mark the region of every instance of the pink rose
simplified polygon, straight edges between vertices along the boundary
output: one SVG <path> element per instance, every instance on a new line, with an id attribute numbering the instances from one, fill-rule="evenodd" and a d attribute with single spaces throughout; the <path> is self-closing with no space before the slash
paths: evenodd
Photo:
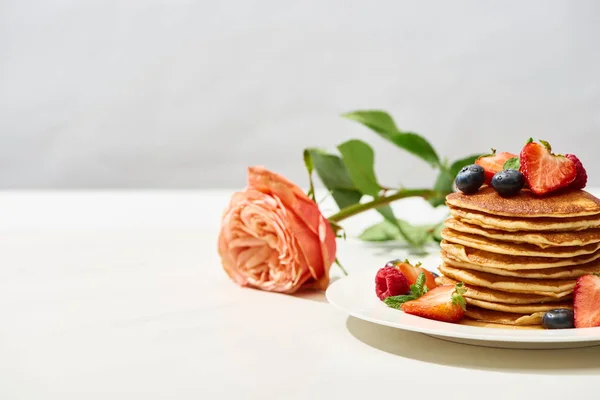
<path id="1" fill-rule="evenodd" d="M 335 259 L 336 249 L 336 241 L 334 232 L 326 218 L 322 215 L 316 203 L 312 200 L 297 186 L 282 176 L 260 167 L 249 167 L 248 172 L 248 185 L 243 191 L 234 193 L 222 217 L 222 224 L 218 240 L 218 248 L 224 270 L 236 284 L 273 292 L 292 293 L 301 288 L 312 288 L 325 289 L 329 283 L 329 270 Z"/>

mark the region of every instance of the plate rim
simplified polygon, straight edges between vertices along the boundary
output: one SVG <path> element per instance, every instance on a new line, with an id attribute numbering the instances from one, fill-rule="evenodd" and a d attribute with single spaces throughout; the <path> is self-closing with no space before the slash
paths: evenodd
<path id="1" fill-rule="evenodd" d="M 367 279 L 371 278 L 374 285 L 375 270 L 365 270 L 367 271 L 352 272 L 330 284 L 325 293 L 328 302 L 335 307 L 356 318 L 380 325 L 430 335 L 479 341 L 496 342 L 543 343 L 600 342 L 600 327 L 588 328 L 579 328 L 556 330 L 515 330 L 499 328 L 488 328 L 435 321 L 406 314 L 399 310 L 390 309 L 390 311 L 401 313 L 401 320 L 396 322 L 384 320 L 366 315 L 341 305 L 336 299 L 338 291 L 342 291 L 347 286 L 354 288 L 362 285 L 367 286 Z M 444 326 L 453 325 L 455 330 L 436 329 L 435 326 L 444 324 Z M 419 318 L 421 324 L 425 324 L 425 326 L 418 326 L 409 322 L 413 318 Z M 373 285 L 371 293 L 376 299 Z M 432 328 L 426 327 L 431 324 Z M 578 332 L 577 336 L 572 334 Z"/>

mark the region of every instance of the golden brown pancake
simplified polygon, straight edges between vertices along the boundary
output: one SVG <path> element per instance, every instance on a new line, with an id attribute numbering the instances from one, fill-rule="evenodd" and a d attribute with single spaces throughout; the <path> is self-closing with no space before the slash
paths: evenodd
<path id="1" fill-rule="evenodd" d="M 447 204 L 459 208 L 483 212 L 494 215 L 522 218 L 550 217 L 555 218 L 567 218 L 594 215 L 600 214 L 600 199 L 583 190 L 578 190 L 537 196 L 528 189 L 524 189 L 515 196 L 508 198 L 504 198 L 497 194 L 491 186 L 484 186 L 476 193 L 468 195 L 461 192 L 452 193 L 446 197 Z"/>
<path id="2" fill-rule="evenodd" d="M 566 296 L 562 298 L 557 298 L 553 296 L 543 296 L 532 294 L 507 292 L 471 285 L 464 285 L 468 289 L 464 295 L 465 298 L 479 300 L 496 303 L 513 304 L 513 305 L 520 304 L 558 303 L 567 300 L 571 296 Z M 438 285 L 454 285 L 459 282 L 446 276 L 438 276 L 435 281 Z"/>
<path id="3" fill-rule="evenodd" d="M 445 251 L 442 251 L 441 258 L 447 264 L 453 267 L 463 269 L 472 269 L 477 271 L 486 272 L 497 275 L 517 277 L 531 279 L 566 279 L 570 278 L 574 279 L 589 274 L 600 273 L 600 260 L 596 260 L 586 264 L 564 267 L 529 270 L 511 270 L 488 267 L 457 261 L 449 257 Z"/>
<path id="4" fill-rule="evenodd" d="M 517 244 L 508 242 L 496 241 L 481 236 L 455 231 L 449 228 L 444 228 L 441 232 L 442 238 L 451 243 L 460 244 L 465 246 L 495 253 L 504 254 L 512 256 L 531 256 L 555 258 L 571 258 L 577 256 L 591 254 L 600 249 L 600 243 L 593 243 L 585 246 L 557 247 L 542 249 L 537 246 L 529 244 Z"/>
<path id="5" fill-rule="evenodd" d="M 486 229 L 490 229 L 513 232 L 514 231 L 575 231 L 596 228 L 600 228 L 600 219 L 597 215 L 567 218 L 553 218 L 545 217 L 535 218 L 499 217 L 477 211 L 468 210 L 449 206 L 449 210 L 451 215 L 463 222 L 473 225 L 477 225 Z"/>
<path id="6" fill-rule="evenodd" d="M 517 305 L 510 304 L 489 302 L 487 301 L 469 298 L 466 297 L 467 307 L 470 305 L 479 307 L 485 309 L 504 312 L 517 313 L 522 314 L 527 313 L 544 312 L 555 309 L 573 309 L 573 303 L 568 301 L 559 302 L 554 304 L 550 303 L 530 304 L 515 304 Z"/>
<path id="7" fill-rule="evenodd" d="M 474 320 L 497 324 L 512 325 L 518 325 L 522 326 L 527 325 L 540 325 L 544 314 L 544 312 L 528 313 L 521 314 L 504 312 L 485 309 L 471 305 L 468 305 L 465 314 L 466 316 Z"/>
<path id="8" fill-rule="evenodd" d="M 533 257 L 521 256 L 512 256 L 479 250 L 460 245 L 442 241 L 440 245 L 445 256 L 457 261 L 486 267 L 513 270 L 520 270 L 543 269 L 573 266 L 589 263 L 600 258 L 600 251 L 595 253 L 566 259 L 562 258 Z"/>
<path id="9" fill-rule="evenodd" d="M 485 229 L 479 226 L 465 223 L 455 218 L 451 217 L 444 222 L 445 226 L 455 231 L 483 236 L 492 239 L 507 242 L 532 244 L 542 248 L 553 247 L 583 246 L 600 242 L 600 229 L 590 229 L 573 232 L 509 232 L 492 229 Z"/>
<path id="10" fill-rule="evenodd" d="M 459 323 L 459 324 L 469 326 L 473 326 L 487 328 L 505 329 L 518 330 L 543 330 L 544 328 L 540 325 L 510 325 L 502 324 L 480 321 L 475 320 L 468 317 L 463 317 Z"/>
<path id="11" fill-rule="evenodd" d="M 525 293 L 536 294 L 544 296 L 553 296 L 558 298 L 563 297 L 573 292 L 575 286 L 576 280 L 566 280 L 562 279 L 552 280 L 543 280 L 509 277 L 497 275 L 471 270 L 458 269 L 443 263 L 439 266 L 439 270 L 442 274 L 460 282 L 464 282 L 468 286 L 470 285 L 484 287 L 496 290 L 517 293 Z"/>

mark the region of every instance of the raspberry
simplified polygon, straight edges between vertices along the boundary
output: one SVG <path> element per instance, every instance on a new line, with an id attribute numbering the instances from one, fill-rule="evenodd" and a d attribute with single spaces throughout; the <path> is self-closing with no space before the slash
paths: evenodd
<path id="1" fill-rule="evenodd" d="M 386 266 L 378 271 L 375 278 L 376 293 L 380 300 L 384 300 L 387 297 L 405 294 L 409 292 L 410 288 L 409 282 L 403 273 L 392 267 Z"/>
<path id="2" fill-rule="evenodd" d="M 576 169 L 576 178 L 569 186 L 570 189 L 582 189 L 586 186 L 587 182 L 587 174 L 585 169 L 582 163 L 578 158 L 578 157 L 572 154 L 566 154 L 565 157 L 572 161 L 575 165 Z"/>

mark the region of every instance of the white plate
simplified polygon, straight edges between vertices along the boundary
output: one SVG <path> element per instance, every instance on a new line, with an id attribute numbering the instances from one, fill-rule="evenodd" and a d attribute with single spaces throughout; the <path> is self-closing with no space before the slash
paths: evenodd
<path id="1" fill-rule="evenodd" d="M 377 298 L 375 293 L 374 278 L 377 270 L 370 270 L 351 274 L 332 283 L 326 291 L 326 297 L 330 303 L 346 312 L 350 315 L 363 320 L 395 328 L 418 332 L 441 339 L 460 343 L 490 347 L 532 349 L 552 349 L 586 347 L 600 345 L 600 328 L 569 329 L 561 330 L 519 330 L 476 327 L 435 321 L 407 314 L 399 310 L 390 308 Z"/>

